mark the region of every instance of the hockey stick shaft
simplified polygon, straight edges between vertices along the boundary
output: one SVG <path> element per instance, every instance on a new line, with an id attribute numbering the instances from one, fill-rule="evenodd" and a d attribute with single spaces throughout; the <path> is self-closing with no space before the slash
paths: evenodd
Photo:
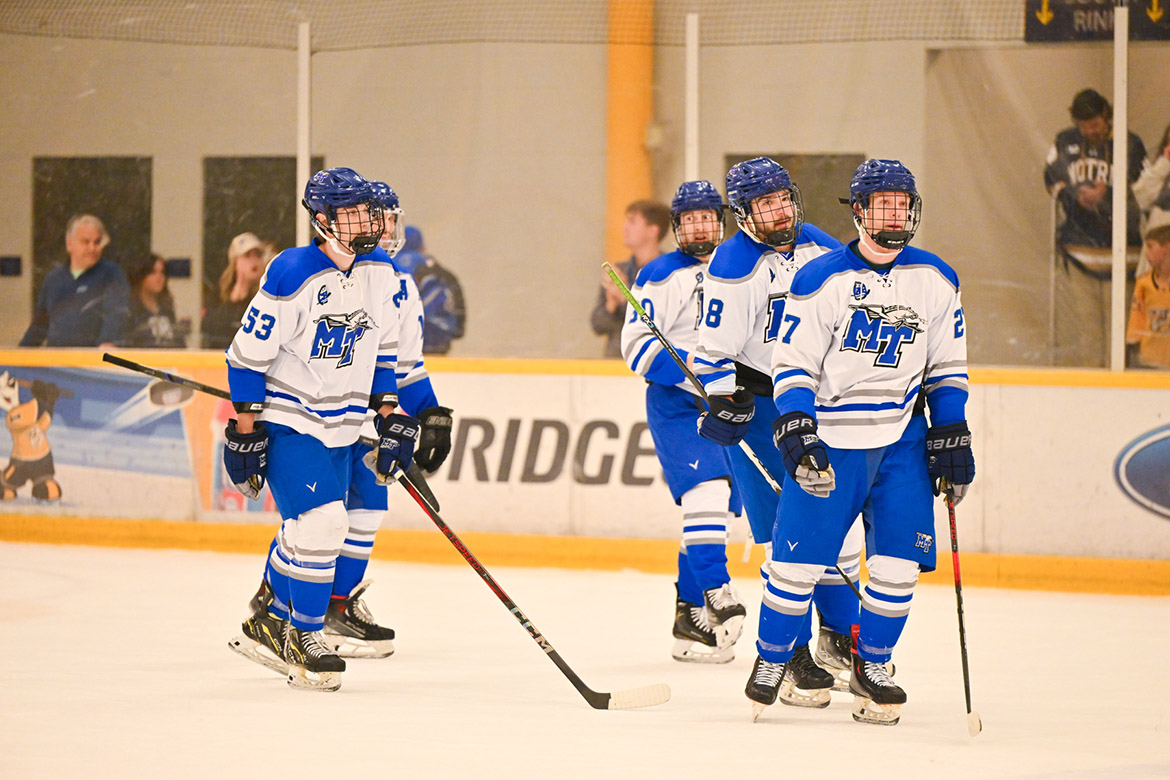
<path id="1" fill-rule="evenodd" d="M 176 375 L 104 352 L 102 361 L 133 371 L 160 379 L 204 393 L 208 395 L 226 400 L 231 400 L 230 392 L 181 376 Z M 426 500 L 430 501 L 432 506 L 437 510 L 439 506 L 437 500 L 422 476 L 418 465 L 412 462 L 409 472 Z"/>
<path id="2" fill-rule="evenodd" d="M 681 358 L 675 349 L 637 300 L 628 287 L 608 262 L 603 262 L 603 268 L 634 309 L 642 321 L 660 343 L 683 372 L 699 394 L 709 404 L 709 395 L 699 379 Z M 781 492 L 781 486 L 765 466 L 748 443 L 741 439 L 737 444 L 778 496 Z M 858 588 L 837 564 L 833 566 L 860 601 L 862 596 Z"/>
<path id="3" fill-rule="evenodd" d="M 621 709 L 658 704 L 669 700 L 669 688 L 662 684 L 613 694 L 595 691 L 589 688 L 553 647 L 455 533 L 426 502 L 408 476 L 399 477 L 400 483 L 472 568 L 480 577 L 587 702 L 595 709 Z"/>
<path id="4" fill-rule="evenodd" d="M 944 494 L 949 517 L 950 530 L 957 610 L 958 626 L 966 706 L 970 730 L 972 735 L 977 734 L 981 728 L 977 714 L 973 712 L 971 696 L 969 667 L 966 641 L 958 543 L 957 538 L 957 527 L 953 494 L 948 489 Z"/>

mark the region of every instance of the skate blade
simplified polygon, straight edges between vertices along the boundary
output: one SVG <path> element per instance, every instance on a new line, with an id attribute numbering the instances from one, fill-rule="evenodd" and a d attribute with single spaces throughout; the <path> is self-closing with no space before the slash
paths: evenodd
<path id="1" fill-rule="evenodd" d="M 683 639 L 677 639 L 672 649 L 671 654 L 674 659 L 681 662 L 709 664 L 725 664 L 734 660 L 734 650 L 731 646 L 723 649 L 713 648 L 691 640 Z"/>
<path id="2" fill-rule="evenodd" d="M 884 705 L 876 703 L 869 699 L 855 694 L 853 708 L 852 717 L 857 722 L 888 726 L 896 725 L 900 719 L 901 704 L 888 704 Z"/>
<path id="3" fill-rule="evenodd" d="M 834 677 L 834 682 L 831 690 L 835 692 L 848 692 L 851 673 L 851 669 L 836 667 L 826 662 L 818 656 L 814 659 L 819 667 L 828 672 Z"/>
<path id="4" fill-rule="evenodd" d="M 768 705 L 757 702 L 753 702 L 752 707 L 752 718 L 753 722 L 757 722 L 759 718 L 764 712 Z"/>
<path id="5" fill-rule="evenodd" d="M 300 666 L 290 665 L 287 672 L 287 684 L 293 689 L 326 692 L 337 691 L 341 686 L 341 672 L 329 672 L 313 673 Z"/>
<path id="6" fill-rule="evenodd" d="M 717 646 L 721 649 L 731 648 L 741 635 L 743 629 L 744 617 L 740 616 L 731 617 L 727 622 L 713 628 L 716 638 Z"/>
<path id="7" fill-rule="evenodd" d="M 339 657 L 350 659 L 383 658 L 391 656 L 395 651 L 392 640 L 382 640 L 370 641 L 339 635 L 325 633 L 324 637 L 326 642 Z"/>
<path id="8" fill-rule="evenodd" d="M 281 659 L 276 657 L 269 648 L 253 640 L 245 635 L 240 635 L 229 640 L 228 645 L 229 649 L 241 656 L 283 676 L 288 673 L 288 664 Z"/>
<path id="9" fill-rule="evenodd" d="M 816 689 L 805 689 L 799 688 L 787 678 L 780 685 L 779 698 L 784 705 L 808 708 L 826 708 L 830 703 L 830 688 Z"/>

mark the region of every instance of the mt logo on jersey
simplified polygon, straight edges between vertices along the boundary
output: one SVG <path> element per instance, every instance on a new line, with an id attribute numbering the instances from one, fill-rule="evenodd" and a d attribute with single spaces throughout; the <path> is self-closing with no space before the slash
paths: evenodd
<path id="1" fill-rule="evenodd" d="M 367 330 L 373 330 L 378 327 L 363 308 L 345 315 L 327 314 L 316 319 L 317 328 L 311 353 L 309 359 L 336 359 L 338 369 L 352 364 L 354 346 Z"/>
<path id="2" fill-rule="evenodd" d="M 840 350 L 875 354 L 874 366 L 896 368 L 900 364 L 902 346 L 914 342 L 917 334 L 924 332 L 922 318 L 910 308 L 902 305 L 856 304 L 850 306 L 853 313 L 847 325 Z"/>

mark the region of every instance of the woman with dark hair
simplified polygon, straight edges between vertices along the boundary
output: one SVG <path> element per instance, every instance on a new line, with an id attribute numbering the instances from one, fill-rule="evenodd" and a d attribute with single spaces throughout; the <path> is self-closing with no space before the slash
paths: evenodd
<path id="1" fill-rule="evenodd" d="M 151 254 L 148 259 L 141 261 L 131 269 L 129 276 L 131 290 L 129 316 L 123 346 L 146 348 L 185 348 L 185 335 L 189 330 L 189 324 L 176 322 L 173 297 L 167 286 L 167 277 L 163 258 L 156 254 Z"/>
<path id="2" fill-rule="evenodd" d="M 1153 153 L 1154 157 L 1145 164 L 1139 177 L 1134 183 L 1132 187 L 1135 198 L 1145 215 L 1143 235 L 1148 235 L 1151 230 L 1170 223 L 1170 125 L 1168 125 Z M 1137 272 L 1139 276 L 1149 271 L 1149 265 L 1144 244 Z"/>

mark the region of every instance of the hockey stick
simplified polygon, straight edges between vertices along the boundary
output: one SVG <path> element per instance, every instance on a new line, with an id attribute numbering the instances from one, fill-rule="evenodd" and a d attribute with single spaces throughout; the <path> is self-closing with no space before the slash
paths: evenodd
<path id="1" fill-rule="evenodd" d="M 962 596 L 956 520 L 952 489 L 946 488 L 945 493 L 945 500 L 948 510 L 949 517 L 957 609 L 959 635 L 969 734 L 973 737 L 979 734 L 982 729 L 981 717 L 972 709 L 969 671 L 964 622 L 963 600 Z"/>
<path id="2" fill-rule="evenodd" d="M 519 622 L 593 709 L 623 710 L 663 704 L 670 699 L 670 688 L 665 684 L 657 684 L 610 693 L 594 691 L 587 686 L 530 621 L 459 538 L 421 496 L 416 487 L 407 476 L 403 476 L 398 480 L 468 563 Z"/>
<path id="3" fill-rule="evenodd" d="M 631 305 L 641 320 L 662 345 L 674 361 L 683 372 L 705 402 L 710 403 L 709 395 L 701 382 L 681 358 L 651 318 L 642 307 L 624 282 L 607 261 L 602 263 L 603 268 Z M 742 439 L 737 444 L 778 496 L 781 492 L 781 487 L 746 441 Z M 833 566 L 860 601 L 862 596 L 858 588 L 837 563 Z"/>
<path id="4" fill-rule="evenodd" d="M 103 353 L 103 361 L 123 368 L 167 381 L 215 397 L 231 401 L 231 397 L 229 392 L 188 378 L 168 373 L 159 369 L 149 367 L 108 353 Z M 422 496 L 438 511 L 439 507 L 438 501 L 427 484 L 418 465 L 412 462 L 408 473 Z"/>

